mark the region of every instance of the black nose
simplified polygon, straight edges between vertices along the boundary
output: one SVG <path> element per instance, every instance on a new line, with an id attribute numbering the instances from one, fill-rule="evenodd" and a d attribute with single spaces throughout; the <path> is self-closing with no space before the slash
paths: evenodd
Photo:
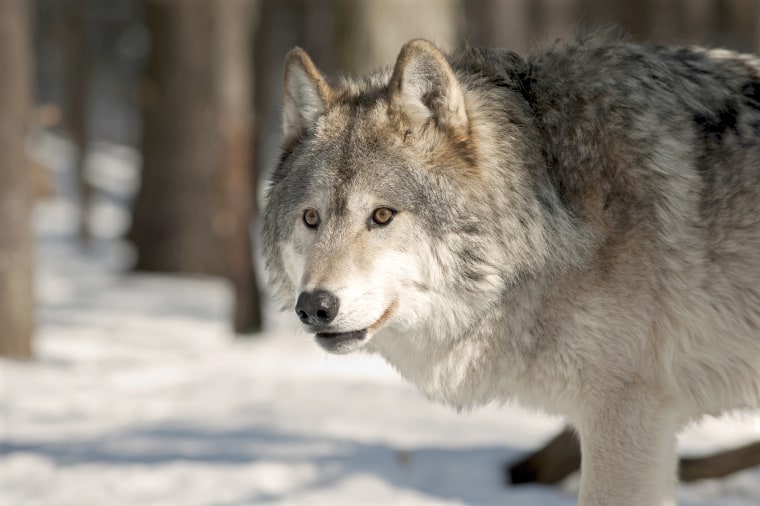
<path id="1" fill-rule="evenodd" d="M 330 323 L 337 315 L 339 306 L 339 302 L 336 296 L 329 292 L 324 290 L 317 290 L 313 292 L 302 292 L 299 296 L 296 305 L 295 310 L 300 319 L 303 323 L 315 326 L 321 326 Z"/>

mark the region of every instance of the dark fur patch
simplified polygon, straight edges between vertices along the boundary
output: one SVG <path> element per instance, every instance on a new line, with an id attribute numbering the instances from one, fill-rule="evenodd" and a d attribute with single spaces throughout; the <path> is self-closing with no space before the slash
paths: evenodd
<path id="1" fill-rule="evenodd" d="M 728 99 L 718 111 L 698 111 L 694 113 L 693 120 L 705 138 L 721 141 L 724 134 L 730 131 L 736 135 L 739 135 L 738 122 L 738 111 L 736 102 Z"/>
<path id="2" fill-rule="evenodd" d="M 350 93 L 345 93 L 338 97 L 337 101 L 340 103 L 346 104 L 354 108 L 365 108 L 369 109 L 375 106 L 379 101 L 387 99 L 387 89 L 378 87 L 369 87 L 372 85 L 367 85 L 360 94 Z"/>
<path id="3" fill-rule="evenodd" d="M 673 55 L 674 59 L 689 71 L 690 77 L 693 79 L 703 75 L 708 75 L 711 73 L 706 69 L 704 68 L 705 56 L 687 48 L 679 48 Z"/>
<path id="4" fill-rule="evenodd" d="M 296 147 L 302 140 L 302 135 L 301 135 L 285 140 L 283 144 L 279 160 L 279 164 L 283 164 L 290 156 Z"/>
<path id="5" fill-rule="evenodd" d="M 760 81 L 753 79 L 743 85 L 741 92 L 745 99 L 745 105 L 755 110 L 760 111 Z"/>

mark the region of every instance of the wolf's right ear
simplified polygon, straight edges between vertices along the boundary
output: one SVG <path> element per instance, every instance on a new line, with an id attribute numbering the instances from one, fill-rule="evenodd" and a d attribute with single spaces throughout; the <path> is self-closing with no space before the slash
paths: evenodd
<path id="1" fill-rule="evenodd" d="M 462 88 L 456 75 L 445 55 L 432 43 L 423 39 L 414 39 L 403 46 L 398 57 L 389 85 L 389 99 L 390 113 L 400 119 L 404 127 L 413 133 L 422 129 L 430 123 L 458 137 L 465 137 L 469 129 L 469 125 Z"/>
<path id="2" fill-rule="evenodd" d="M 285 62 L 284 85 L 284 114 L 283 119 L 284 135 L 286 140 L 300 136 L 327 109 L 332 99 L 332 89 L 323 76 L 303 49 L 296 47 L 287 54 Z"/>

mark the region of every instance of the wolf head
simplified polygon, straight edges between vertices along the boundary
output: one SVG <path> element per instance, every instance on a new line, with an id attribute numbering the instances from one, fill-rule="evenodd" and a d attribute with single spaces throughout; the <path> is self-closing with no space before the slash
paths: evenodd
<path id="1" fill-rule="evenodd" d="M 528 116 L 525 101 L 506 96 L 519 95 L 518 86 L 494 86 L 483 72 L 456 71 L 447 57 L 430 42 L 415 39 L 403 47 L 394 67 L 359 80 L 345 80 L 335 86 L 327 82 L 303 50 L 296 48 L 287 55 L 284 88 L 284 149 L 273 177 L 265 213 L 264 246 L 271 282 L 280 301 L 295 314 L 324 349 L 341 354 L 367 345 L 382 346 L 382 340 L 432 338 L 442 340 L 453 339 L 475 324 L 498 302 L 509 284 L 539 269 L 548 248 L 544 216 L 550 196 L 543 196 L 530 167 L 538 158 L 524 138 Z"/>

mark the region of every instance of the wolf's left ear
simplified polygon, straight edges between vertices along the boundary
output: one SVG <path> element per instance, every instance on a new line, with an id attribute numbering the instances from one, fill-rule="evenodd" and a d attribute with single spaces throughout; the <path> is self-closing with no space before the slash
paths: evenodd
<path id="1" fill-rule="evenodd" d="M 285 139 L 290 139 L 300 135 L 328 108 L 332 100 L 332 88 L 303 49 L 296 47 L 289 52 L 285 61 L 284 88 L 284 110 L 283 123 Z"/>
<path id="2" fill-rule="evenodd" d="M 432 43 L 423 39 L 415 39 L 404 45 L 398 57 L 389 86 L 389 98 L 391 113 L 399 116 L 412 132 L 417 131 L 431 121 L 436 126 L 457 136 L 466 136 L 468 129 L 468 120 L 462 88 L 454 72 L 445 55 Z"/>

